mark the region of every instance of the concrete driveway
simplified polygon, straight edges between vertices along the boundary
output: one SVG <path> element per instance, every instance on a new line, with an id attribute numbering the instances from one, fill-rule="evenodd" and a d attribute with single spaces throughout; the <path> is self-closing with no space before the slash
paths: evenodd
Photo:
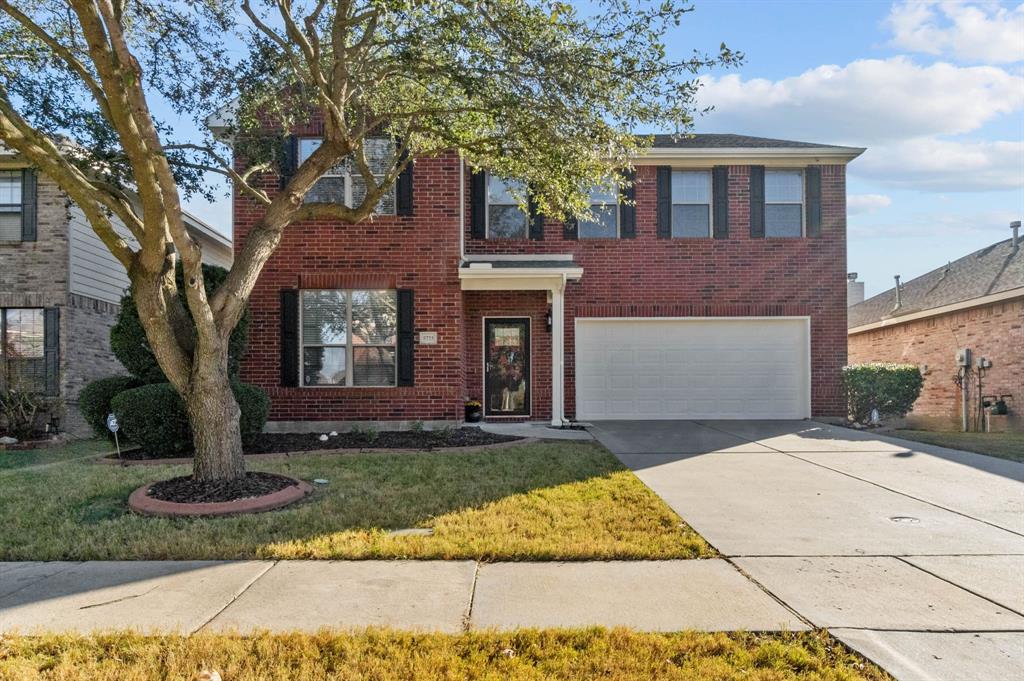
<path id="1" fill-rule="evenodd" d="M 590 431 L 741 571 L 814 626 L 824 627 L 901 679 L 985 680 L 1014 677 L 1024 666 L 1024 464 L 805 421 L 609 421 L 596 423 Z"/>

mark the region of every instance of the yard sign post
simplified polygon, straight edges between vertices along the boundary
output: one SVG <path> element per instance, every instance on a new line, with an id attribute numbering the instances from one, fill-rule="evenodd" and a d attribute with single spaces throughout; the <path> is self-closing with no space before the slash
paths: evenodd
<path id="1" fill-rule="evenodd" d="M 109 413 L 106 419 L 107 428 L 114 434 L 115 440 L 115 444 L 117 449 L 118 459 L 120 460 L 121 456 L 118 437 L 119 424 L 114 413 Z"/>

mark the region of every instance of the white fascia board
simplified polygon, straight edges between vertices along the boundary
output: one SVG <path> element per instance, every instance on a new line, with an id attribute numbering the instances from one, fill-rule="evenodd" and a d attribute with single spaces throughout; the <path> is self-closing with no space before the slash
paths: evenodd
<path id="1" fill-rule="evenodd" d="M 862 154 L 866 148 L 802 147 L 748 148 L 667 148 L 659 147 L 644 150 L 638 153 L 634 161 L 635 165 L 652 165 L 676 162 L 683 164 L 718 161 L 728 161 L 735 165 L 786 165 L 805 165 L 826 162 L 839 163 L 848 163 Z"/>
<path id="2" fill-rule="evenodd" d="M 1024 287 L 1017 287 L 1005 291 L 959 302 L 881 320 L 848 329 L 848 336 L 857 334 L 881 328 L 889 327 L 913 321 L 995 303 L 1020 297 L 1024 298 Z"/>
<path id="3" fill-rule="evenodd" d="M 190 213 L 183 210 L 182 214 L 187 228 L 207 236 L 217 242 L 230 249 L 232 246 L 232 239 L 220 232 L 212 226 Z"/>

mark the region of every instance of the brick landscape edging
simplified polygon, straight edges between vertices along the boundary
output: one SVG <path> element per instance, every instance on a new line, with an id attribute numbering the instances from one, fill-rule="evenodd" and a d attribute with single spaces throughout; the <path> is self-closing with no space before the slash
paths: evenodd
<path id="1" fill-rule="evenodd" d="M 423 449 L 405 448 L 343 448 L 250 454 L 243 455 L 244 460 L 270 460 L 303 456 L 310 456 L 396 453 L 401 454 L 468 452 L 484 451 L 534 443 L 546 440 L 544 438 L 527 437 L 518 440 L 478 445 Z M 135 460 L 110 458 L 107 454 L 95 460 L 97 464 L 129 466 L 138 465 L 173 465 L 192 464 L 193 457 L 185 457 L 154 459 L 139 459 Z M 567 442 L 567 440 L 546 439 L 549 441 Z"/>
<path id="2" fill-rule="evenodd" d="M 164 517 L 223 516 L 268 511 L 283 507 L 299 500 L 312 493 L 313 485 L 294 478 L 294 484 L 276 492 L 258 497 L 251 497 L 228 502 L 184 503 L 172 502 L 151 498 L 148 494 L 151 486 L 157 483 L 149 483 L 137 489 L 130 495 L 128 503 L 131 510 L 142 515 Z"/>

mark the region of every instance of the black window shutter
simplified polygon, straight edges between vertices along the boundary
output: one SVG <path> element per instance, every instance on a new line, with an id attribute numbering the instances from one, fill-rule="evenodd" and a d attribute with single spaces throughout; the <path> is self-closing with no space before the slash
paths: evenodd
<path id="1" fill-rule="evenodd" d="M 59 377 L 60 365 L 59 342 L 59 326 L 60 312 L 59 308 L 44 308 L 44 358 L 45 380 L 45 394 L 49 396 L 59 396 Z"/>
<path id="2" fill-rule="evenodd" d="M 398 311 L 397 356 L 398 371 L 397 386 L 414 386 L 414 294 L 412 289 L 398 289 L 397 294 Z"/>
<path id="3" fill-rule="evenodd" d="M 807 237 L 820 237 L 822 223 L 821 186 L 821 166 L 809 166 L 805 171 L 807 226 L 806 233 Z"/>
<path id="4" fill-rule="evenodd" d="M 750 166 L 750 238 L 765 238 L 765 195 L 764 176 L 765 170 L 764 166 Z"/>
<path id="5" fill-rule="evenodd" d="M 670 166 L 658 166 L 657 171 L 657 238 L 671 238 L 672 199 L 671 182 L 671 176 L 672 170 Z"/>
<path id="6" fill-rule="evenodd" d="M 281 289 L 280 297 L 280 385 L 286 387 L 297 387 L 299 383 L 299 313 L 298 309 L 299 293 L 296 289 Z"/>
<path id="7" fill-rule="evenodd" d="M 530 240 L 544 240 L 544 216 L 538 210 L 536 202 L 531 194 L 528 198 L 529 234 L 528 235 Z"/>
<path id="8" fill-rule="evenodd" d="M 35 242 L 37 238 L 37 177 L 35 169 L 24 169 L 22 175 L 21 240 L 28 242 Z"/>
<path id="9" fill-rule="evenodd" d="M 728 193 L 728 187 L 729 177 L 728 166 L 715 166 L 713 170 L 713 235 L 715 239 L 727 239 L 729 235 L 729 219 L 728 210 L 729 206 Z"/>
<path id="10" fill-rule="evenodd" d="M 470 183 L 470 203 L 471 237 L 477 239 L 486 239 L 487 182 L 487 174 L 483 171 L 476 171 L 471 174 Z"/>
<path id="11" fill-rule="evenodd" d="M 288 135 L 283 138 L 282 145 L 282 162 L 280 172 L 280 187 L 283 189 L 291 179 L 297 169 L 298 163 L 298 138 L 293 135 Z"/>
<path id="12" fill-rule="evenodd" d="M 563 223 L 563 238 L 566 240 L 578 240 L 578 219 L 573 216 L 567 216 Z"/>
<path id="13" fill-rule="evenodd" d="M 400 216 L 413 216 L 413 162 L 409 161 L 396 180 L 396 214 Z M 405 160 L 407 154 L 401 159 Z"/>
<path id="14" fill-rule="evenodd" d="M 620 233 L 620 237 L 626 239 L 632 239 L 636 237 L 636 207 L 635 203 L 636 195 L 636 173 L 635 169 L 627 169 L 622 172 L 623 178 L 627 184 L 621 189 L 623 202 L 619 203 Z"/>

